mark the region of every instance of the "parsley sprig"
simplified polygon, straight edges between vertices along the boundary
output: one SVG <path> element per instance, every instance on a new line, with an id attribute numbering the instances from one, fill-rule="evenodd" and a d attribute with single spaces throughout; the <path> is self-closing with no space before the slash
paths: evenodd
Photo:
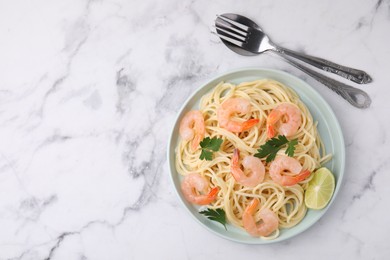
<path id="1" fill-rule="evenodd" d="M 209 208 L 207 209 L 199 212 L 199 213 L 204 215 L 210 220 L 218 222 L 224 226 L 225 230 L 227 230 L 226 225 L 226 214 L 224 210 L 219 208 L 215 210 L 213 209 L 209 209 Z"/>
<path id="2" fill-rule="evenodd" d="M 255 157 L 262 158 L 266 157 L 266 163 L 270 162 L 274 160 L 278 151 L 283 148 L 284 145 L 287 144 L 287 147 L 285 152 L 288 156 L 293 157 L 295 149 L 295 145 L 299 144 L 298 143 L 298 139 L 294 139 L 290 141 L 284 135 L 280 135 L 277 137 L 275 137 L 269 140 L 263 145 L 260 146 L 260 150 L 259 148 L 257 153 L 254 155 Z"/>
<path id="3" fill-rule="evenodd" d="M 221 145 L 223 141 L 223 139 L 215 137 L 212 138 L 212 139 L 209 137 L 205 137 L 200 143 L 202 150 L 199 158 L 202 160 L 206 160 L 211 161 L 212 159 L 213 152 L 215 152 L 219 150 Z"/>

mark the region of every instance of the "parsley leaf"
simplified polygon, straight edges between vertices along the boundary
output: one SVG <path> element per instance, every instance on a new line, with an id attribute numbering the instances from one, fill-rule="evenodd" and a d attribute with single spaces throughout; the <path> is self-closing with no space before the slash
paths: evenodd
<path id="1" fill-rule="evenodd" d="M 205 137 L 200 143 L 202 150 L 199 158 L 202 160 L 207 160 L 211 161 L 212 159 L 213 152 L 215 152 L 219 150 L 221 145 L 223 141 L 223 139 L 215 137 L 214 136 L 211 140 L 210 137 Z"/>
<path id="2" fill-rule="evenodd" d="M 298 143 L 298 139 L 295 139 L 291 140 L 288 144 L 288 146 L 285 152 L 288 156 L 292 157 L 294 154 L 295 149 L 295 145 L 299 144 Z"/>
<path id="3" fill-rule="evenodd" d="M 200 144 L 202 148 L 210 149 L 210 150 L 214 151 L 218 151 L 223 141 L 224 140 L 216 137 L 212 138 L 211 140 L 210 137 L 206 137 Z"/>
<path id="4" fill-rule="evenodd" d="M 267 141 L 267 143 L 268 143 L 272 146 L 281 146 L 287 143 L 288 143 L 288 139 L 284 135 L 280 135 L 277 137 L 275 137 Z"/>
<path id="5" fill-rule="evenodd" d="M 274 160 L 276 156 L 278 151 L 283 148 L 284 145 L 287 144 L 287 148 L 285 152 L 288 156 L 292 157 L 294 155 L 295 147 L 298 143 L 298 139 L 294 139 L 290 141 L 283 135 L 279 135 L 278 137 L 275 137 L 269 140 L 263 145 L 260 146 L 260 150 L 259 148 L 257 153 L 254 155 L 255 157 L 262 158 L 266 157 L 266 163 L 270 162 Z"/>
<path id="6" fill-rule="evenodd" d="M 219 208 L 220 209 L 213 210 L 215 209 L 209 209 L 209 208 L 207 209 L 198 213 L 205 215 L 209 220 L 216 221 L 218 222 L 224 226 L 225 230 L 227 230 L 226 225 L 226 214 L 224 210 Z"/>
<path id="7" fill-rule="evenodd" d="M 210 161 L 212 160 L 212 154 L 214 154 L 210 151 L 209 151 L 202 149 L 201 153 L 199 158 L 202 160 L 205 160 L 203 159 Z"/>
<path id="8" fill-rule="evenodd" d="M 275 159 L 277 153 L 280 149 L 279 147 L 275 147 L 271 145 L 268 142 L 261 146 L 260 145 L 260 149 L 258 149 L 258 153 L 254 155 L 255 157 L 262 158 L 267 157 L 265 162 L 269 162 Z"/>

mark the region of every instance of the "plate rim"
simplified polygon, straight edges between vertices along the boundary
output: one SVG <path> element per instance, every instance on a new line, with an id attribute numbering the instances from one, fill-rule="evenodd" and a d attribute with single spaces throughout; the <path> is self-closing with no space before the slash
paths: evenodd
<path id="1" fill-rule="evenodd" d="M 319 92 L 305 81 L 298 77 L 288 72 L 278 69 L 259 67 L 245 67 L 226 71 L 215 76 L 204 80 L 199 84 L 200 86 L 194 91 L 189 96 L 182 104 L 177 112 L 169 133 L 167 154 L 168 166 L 168 170 L 171 182 L 175 191 L 176 195 L 187 213 L 203 227 L 207 230 L 226 240 L 237 242 L 243 244 L 263 245 L 281 242 L 290 239 L 299 235 L 315 225 L 326 213 L 333 203 L 336 198 L 343 183 L 345 172 L 346 159 L 345 148 L 345 143 L 342 129 L 338 120 L 332 108 Z M 173 169 L 177 173 L 174 162 L 171 162 L 171 153 L 175 154 L 175 147 L 172 147 L 173 138 L 177 138 L 177 136 L 174 137 L 175 128 L 182 114 L 184 109 L 191 100 L 209 84 L 218 79 L 223 78 L 236 73 L 244 73 L 250 71 L 254 71 L 262 73 L 269 72 L 279 74 L 285 77 L 295 78 L 299 83 L 308 87 L 309 91 L 313 92 L 325 107 L 328 113 L 332 118 L 333 123 L 336 125 L 336 130 L 339 134 L 340 145 L 342 148 L 340 152 L 340 171 L 338 176 L 336 186 L 332 198 L 328 204 L 315 222 L 301 229 L 301 231 L 281 239 L 266 240 L 262 239 L 245 241 L 232 237 L 227 236 L 211 228 L 204 223 L 201 222 L 188 208 L 183 198 L 176 187 L 175 181 L 173 175 L 174 174 Z M 287 86 L 295 91 L 294 87 Z"/>

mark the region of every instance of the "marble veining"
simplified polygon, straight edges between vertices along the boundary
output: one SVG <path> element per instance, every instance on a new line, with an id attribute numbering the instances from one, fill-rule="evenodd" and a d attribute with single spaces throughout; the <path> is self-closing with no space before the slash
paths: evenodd
<path id="1" fill-rule="evenodd" d="M 312 259 L 390 259 L 390 249 L 387 241 L 390 222 L 388 218 L 390 190 L 388 133 L 390 126 L 388 111 L 390 52 L 390 0 L 351 1 L 311 1 L 251 0 L 243 2 L 230 0 L 205 1 L 152 0 L 140 1 L 107 0 L 35 1 L 17 1 L 0 2 L 0 183 L 0 259 L 15 260 L 46 259 L 228 259 L 239 258 Z M 247 246 L 224 240 L 210 233 L 193 220 L 181 205 L 170 181 L 166 158 L 167 142 L 178 111 L 186 99 L 202 84 L 219 74 L 243 67 L 264 67 L 282 70 L 297 76 L 306 81 L 318 91 L 330 105 L 339 119 L 345 138 L 347 163 L 344 181 L 337 199 L 324 217 L 314 226 L 299 236 L 281 243 L 264 246 Z M 355 109 L 337 95 L 311 78 L 274 55 L 264 54 L 254 57 L 239 56 L 229 50 L 212 33 L 215 14 L 236 12 L 247 16 L 258 22 L 274 41 L 282 46 L 366 70 L 373 76 L 375 82 L 362 87 L 372 98 L 372 106 L 366 110 Z"/>

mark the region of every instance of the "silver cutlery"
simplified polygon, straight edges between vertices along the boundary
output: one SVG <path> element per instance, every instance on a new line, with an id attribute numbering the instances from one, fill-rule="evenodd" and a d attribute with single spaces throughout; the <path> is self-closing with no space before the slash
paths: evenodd
<path id="1" fill-rule="evenodd" d="M 348 101 L 352 105 L 359 108 L 366 108 L 370 106 L 371 100 L 367 93 L 363 91 L 325 76 L 304 66 L 288 56 L 294 57 L 326 71 L 328 71 L 344 77 L 357 83 L 368 83 L 372 81 L 371 77 L 365 72 L 333 63 L 327 60 L 299 53 L 279 47 L 272 43 L 267 35 L 265 35 L 258 25 L 251 20 L 243 16 L 235 14 L 224 14 L 217 17 L 215 23 L 216 29 L 216 33 L 228 48 L 241 55 L 250 56 L 259 54 L 268 51 L 273 51 L 288 61 L 289 63 L 305 72 L 321 83 L 325 85 Z"/>
<path id="2" fill-rule="evenodd" d="M 220 35 L 227 34 L 232 37 L 236 37 L 239 45 L 240 44 L 246 49 L 254 53 L 259 54 L 269 50 L 274 52 L 288 55 L 310 64 L 316 67 L 343 77 L 360 84 L 363 84 L 372 82 L 372 78 L 364 71 L 340 65 L 324 59 L 300 53 L 278 46 L 274 43 L 269 38 L 258 25 L 249 19 L 243 16 L 235 14 L 225 14 L 220 16 L 216 20 L 216 27 Z"/>

